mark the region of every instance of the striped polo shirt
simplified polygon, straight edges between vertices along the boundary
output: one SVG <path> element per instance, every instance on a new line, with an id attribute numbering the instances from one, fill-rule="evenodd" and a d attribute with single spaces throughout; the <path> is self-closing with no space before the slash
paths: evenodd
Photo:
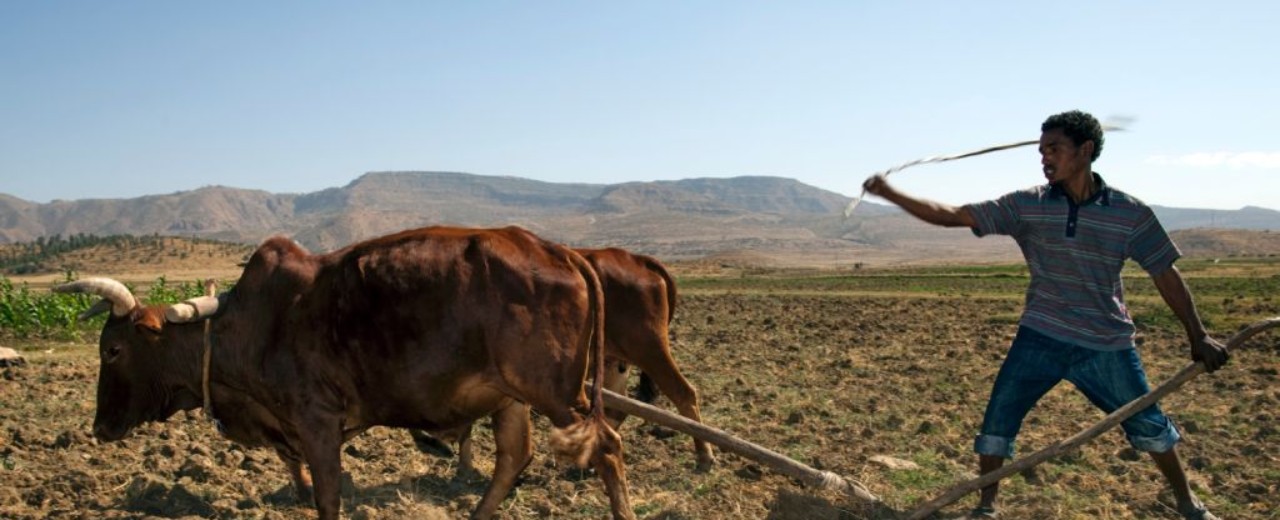
<path id="1" fill-rule="evenodd" d="M 1010 193 L 997 199 L 963 206 L 976 220 L 975 235 L 1001 234 L 1014 238 L 1029 266 L 1031 276 L 1020 324 L 1058 340 L 1097 350 L 1121 350 L 1134 347 L 1135 328 L 1125 303 L 1120 273 L 1126 259 L 1132 258 L 1153 277 L 1170 268 L 1181 255 L 1150 208 L 1138 199 L 1106 185 L 1098 174 L 1093 174 L 1099 190 L 1078 206 L 1061 187 L 1044 185 Z"/>

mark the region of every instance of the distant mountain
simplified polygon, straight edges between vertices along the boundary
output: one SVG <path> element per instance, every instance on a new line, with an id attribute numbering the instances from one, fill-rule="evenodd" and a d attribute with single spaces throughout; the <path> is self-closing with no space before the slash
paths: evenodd
<path id="1" fill-rule="evenodd" d="M 1277 217 L 1280 213 L 1275 210 L 1252 206 L 1247 206 L 1238 210 L 1222 210 L 1175 208 L 1152 205 L 1152 208 L 1165 228 L 1171 230 L 1198 228 L 1228 229 L 1277 230 Z"/>
<path id="2" fill-rule="evenodd" d="M 1185 256 L 1207 258 L 1217 258 L 1241 256 L 1280 256 L 1280 233 L 1267 230 L 1253 230 L 1210 228 L 1191 228 L 1172 231 L 1170 235 Z"/>
<path id="3" fill-rule="evenodd" d="M 23 242 L 34 240 L 43 234 L 43 226 L 35 213 L 36 204 L 4 194 L 0 194 L 0 243 Z"/>
<path id="4" fill-rule="evenodd" d="M 931 258 L 962 260 L 1009 260 L 1019 255 L 1011 240 L 1001 238 L 975 239 L 967 230 L 943 229 L 923 224 L 890 206 L 865 201 L 850 220 L 840 214 L 850 198 L 782 177 L 707 178 L 614 184 L 551 183 L 513 177 L 484 176 L 450 172 L 376 172 L 363 175 L 345 186 L 302 194 L 280 194 L 218 186 L 168 194 L 125 199 L 58 200 L 43 205 L 0 194 L 0 243 L 31 241 L 40 236 L 87 234 L 173 235 L 216 239 L 253 244 L 275 234 L 288 235 L 319 252 L 400 229 L 439 224 L 491 227 L 512 224 L 524 226 L 551 239 L 577 246 L 619 246 L 668 258 L 684 258 L 742 252 L 775 257 L 786 263 L 908 262 Z M 1252 207 L 1231 211 L 1158 207 L 1154 208 L 1168 230 L 1209 227 L 1254 230 L 1280 230 L 1280 211 Z"/>

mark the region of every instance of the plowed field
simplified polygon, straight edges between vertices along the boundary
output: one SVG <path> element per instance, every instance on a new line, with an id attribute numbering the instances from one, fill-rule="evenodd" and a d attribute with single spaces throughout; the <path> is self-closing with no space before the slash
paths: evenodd
<path id="1" fill-rule="evenodd" d="M 741 277 L 682 281 L 682 298 L 673 330 L 676 355 L 685 374 L 700 389 L 705 422 L 809 464 L 860 481 L 900 512 L 975 474 L 976 459 L 970 450 L 993 378 L 1014 333 L 1025 280 L 1015 270 L 989 273 L 864 275 L 844 277 Z M 93 343 L 37 343 L 3 340 L 27 356 L 27 365 L 0 369 L 0 518 L 307 518 L 315 511 L 295 503 L 286 471 L 271 451 L 242 448 L 224 439 L 195 411 L 141 427 L 123 441 L 101 445 L 90 436 L 98 362 Z M 1200 496 L 1223 518 L 1280 519 L 1280 333 L 1270 332 L 1249 343 L 1222 372 L 1199 378 L 1161 404 L 1186 435 L 1180 451 Z M 868 518 L 888 516 L 840 496 L 807 488 L 752 461 L 718 451 L 719 463 L 710 473 L 696 473 L 690 438 L 630 418 L 622 427 L 633 507 L 640 518 L 675 519 L 764 518 L 779 519 Z M 1172 498 L 1150 459 L 1130 449 L 1117 429 L 1073 453 L 1006 481 L 1002 496 L 1004 518 L 1174 519 Z M 482 494 L 487 478 L 454 478 L 454 461 L 418 453 L 406 431 L 375 428 L 344 446 L 343 515 L 350 518 L 464 518 Z M 536 421 L 538 451 L 516 492 L 503 503 L 501 518 L 604 518 L 609 504 L 597 480 L 557 465 L 544 443 L 549 425 Z M 1280 314 L 1280 277 L 1247 275 L 1194 278 L 1192 286 L 1216 334 L 1224 340 L 1243 323 Z M 1148 281 L 1133 279 L 1131 304 L 1141 324 L 1139 343 L 1152 382 L 1157 385 L 1189 361 L 1181 329 L 1156 299 Z M 1018 441 L 1021 456 L 1090 426 L 1103 416 L 1064 382 L 1033 410 Z M 492 467 L 492 444 L 487 427 L 477 428 L 476 459 L 482 472 Z M 880 455 L 915 463 L 916 469 L 893 469 L 871 460 Z M 968 510 L 974 498 L 945 508 L 940 517 L 953 519 Z"/>

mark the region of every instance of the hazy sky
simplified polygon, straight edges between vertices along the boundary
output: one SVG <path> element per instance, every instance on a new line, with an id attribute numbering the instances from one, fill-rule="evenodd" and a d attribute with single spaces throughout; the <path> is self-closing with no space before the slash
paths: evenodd
<path id="1" fill-rule="evenodd" d="M 1135 117 L 1128 132 L 1110 133 L 1096 168 L 1113 185 L 1157 205 L 1233 209 L 1251 204 L 1280 210 L 1280 2 L 1250 1 L 874 2 L 852 1 L 442 2 L 324 2 L 0 1 L 0 192 L 30 200 L 133 197 L 217 185 L 295 193 L 345 185 L 367 171 L 444 170 L 562 182 L 612 183 L 700 177 L 780 175 L 853 197 L 868 174 L 909 160 L 1039 137 L 1039 125 L 1048 114 L 1078 108 L 1098 115 Z M 910 169 L 892 177 L 906 190 L 954 204 L 980 200 L 1042 182 L 1037 153 L 1029 148 Z"/>

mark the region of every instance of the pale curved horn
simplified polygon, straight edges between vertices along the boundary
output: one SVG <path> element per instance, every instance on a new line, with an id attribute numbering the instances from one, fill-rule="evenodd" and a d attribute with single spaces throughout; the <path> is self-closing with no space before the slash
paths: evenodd
<path id="1" fill-rule="evenodd" d="M 216 314 L 221 303 L 220 297 L 212 296 L 203 296 L 186 300 L 169 306 L 165 311 L 165 320 L 172 323 L 186 323 L 204 319 Z"/>
<path id="2" fill-rule="evenodd" d="M 51 290 L 60 293 L 82 293 L 98 295 L 111 302 L 111 308 L 113 316 L 120 317 L 127 314 L 138 305 L 138 301 L 125 285 L 118 281 L 108 278 L 88 278 L 55 286 Z"/>

